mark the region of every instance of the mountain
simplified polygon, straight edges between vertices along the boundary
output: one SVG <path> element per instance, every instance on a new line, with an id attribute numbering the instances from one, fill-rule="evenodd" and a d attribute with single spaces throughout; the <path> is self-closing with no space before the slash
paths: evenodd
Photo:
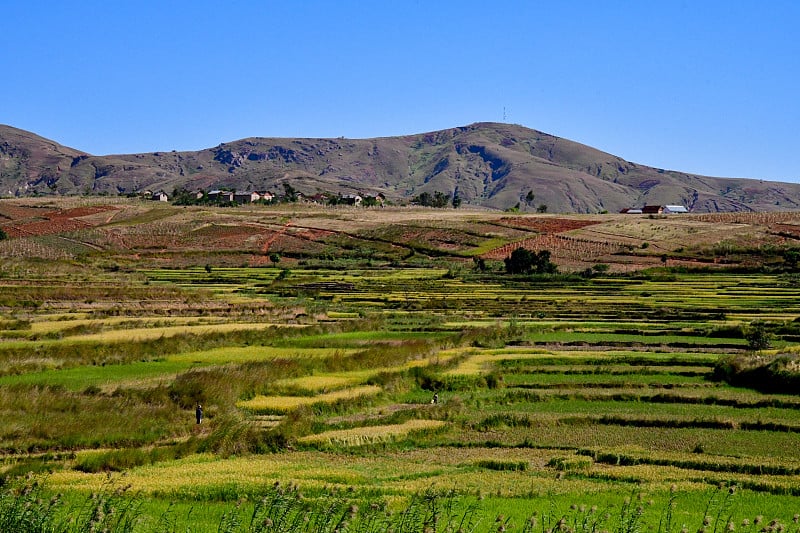
<path id="1" fill-rule="evenodd" d="M 800 208 L 800 185 L 738 178 L 713 178 L 640 165 L 587 146 L 517 125 L 493 123 L 478 123 L 467 126 L 408 136 L 367 139 L 248 138 L 197 151 L 94 156 L 16 128 L 0 125 L 0 196 L 95 194 L 128 194 L 146 189 L 156 190 L 229 188 L 282 191 L 284 182 L 306 195 L 318 192 L 347 193 L 383 193 L 391 202 L 406 202 L 423 192 L 457 194 L 464 203 L 500 209 L 518 206 L 526 212 L 545 205 L 548 212 L 592 213 L 653 204 L 683 204 L 697 212 L 794 210 Z"/>

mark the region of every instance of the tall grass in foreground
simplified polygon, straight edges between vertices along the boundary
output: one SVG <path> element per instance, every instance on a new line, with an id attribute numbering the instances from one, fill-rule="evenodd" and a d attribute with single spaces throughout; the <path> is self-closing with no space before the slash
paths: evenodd
<path id="1" fill-rule="evenodd" d="M 513 518 L 513 509 L 488 512 L 482 508 L 481 501 L 462 496 L 454 490 L 430 489 L 412 496 L 401 505 L 375 497 L 363 497 L 352 491 L 333 488 L 306 497 L 295 485 L 283 486 L 278 483 L 265 487 L 261 496 L 250 502 L 240 500 L 223 513 L 216 524 L 193 523 L 191 509 L 184 521 L 170 507 L 159 516 L 146 516 L 143 501 L 127 493 L 125 487 L 108 489 L 71 503 L 59 495 L 50 496 L 42 479 L 29 478 L 0 489 L 0 531 L 23 533 L 129 532 L 134 533 L 214 530 L 220 533 L 369 533 L 373 532 L 442 533 L 470 532 L 475 533 L 503 532 L 544 533 L 683 533 L 689 532 L 796 533 L 800 530 L 798 513 L 787 523 L 778 519 L 766 520 L 760 515 L 749 518 L 734 517 L 735 487 L 722 486 L 709 494 L 700 514 L 688 515 L 676 506 L 678 493 L 673 488 L 667 501 L 661 506 L 646 500 L 639 494 L 632 494 L 619 505 L 608 504 L 601 508 L 573 505 L 563 511 L 551 500 L 532 500 L 526 504 L 526 518 Z"/>
<path id="2" fill-rule="evenodd" d="M 107 531 L 117 533 L 130 533 L 140 531 L 139 527 L 144 521 L 140 500 L 127 494 L 124 487 L 91 494 L 81 502 L 66 504 L 61 494 L 49 496 L 40 480 L 28 477 L 24 482 L 15 486 L 5 487 L 0 493 L 0 531 L 20 533 L 75 533 Z"/>

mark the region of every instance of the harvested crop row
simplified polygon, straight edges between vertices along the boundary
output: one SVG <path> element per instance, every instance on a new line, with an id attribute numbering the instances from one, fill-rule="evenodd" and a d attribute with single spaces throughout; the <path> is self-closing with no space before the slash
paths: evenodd
<path id="1" fill-rule="evenodd" d="M 283 414 L 303 406 L 308 406 L 321 403 L 334 403 L 343 400 L 350 400 L 361 397 L 375 395 L 381 392 L 381 387 L 373 385 L 369 385 L 341 390 L 309 397 L 305 396 L 257 396 L 251 399 L 237 402 L 237 407 L 259 414 Z"/>

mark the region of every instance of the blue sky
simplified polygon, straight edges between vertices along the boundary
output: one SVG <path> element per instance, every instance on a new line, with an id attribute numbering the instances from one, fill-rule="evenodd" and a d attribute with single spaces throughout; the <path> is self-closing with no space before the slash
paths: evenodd
<path id="1" fill-rule="evenodd" d="M 416 133 L 488 121 L 515 123 L 581 142 L 641 164 L 708 175 L 800 181 L 800 170 L 795 160 L 800 143 L 800 1 L 505 1 L 393 0 L 267 1 L 62 1 L 7 0 L 0 5 L 0 122 L 37 133 L 60 143 L 95 154 L 202 149 L 245 137 L 372 137 Z"/>

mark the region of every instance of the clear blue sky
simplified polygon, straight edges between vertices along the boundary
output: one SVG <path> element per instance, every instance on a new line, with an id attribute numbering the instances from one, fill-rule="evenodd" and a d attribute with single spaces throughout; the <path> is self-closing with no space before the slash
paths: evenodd
<path id="1" fill-rule="evenodd" d="M 486 121 L 507 121 L 575 140 L 642 164 L 709 175 L 800 181 L 800 11 L 800 1 L 679 1 L 471 1 L 428 0 L 230 1 L 67 1 L 5 0 L 0 5 L 0 121 L 94 154 L 200 149 L 245 137 L 369 137 L 416 133 Z"/>

